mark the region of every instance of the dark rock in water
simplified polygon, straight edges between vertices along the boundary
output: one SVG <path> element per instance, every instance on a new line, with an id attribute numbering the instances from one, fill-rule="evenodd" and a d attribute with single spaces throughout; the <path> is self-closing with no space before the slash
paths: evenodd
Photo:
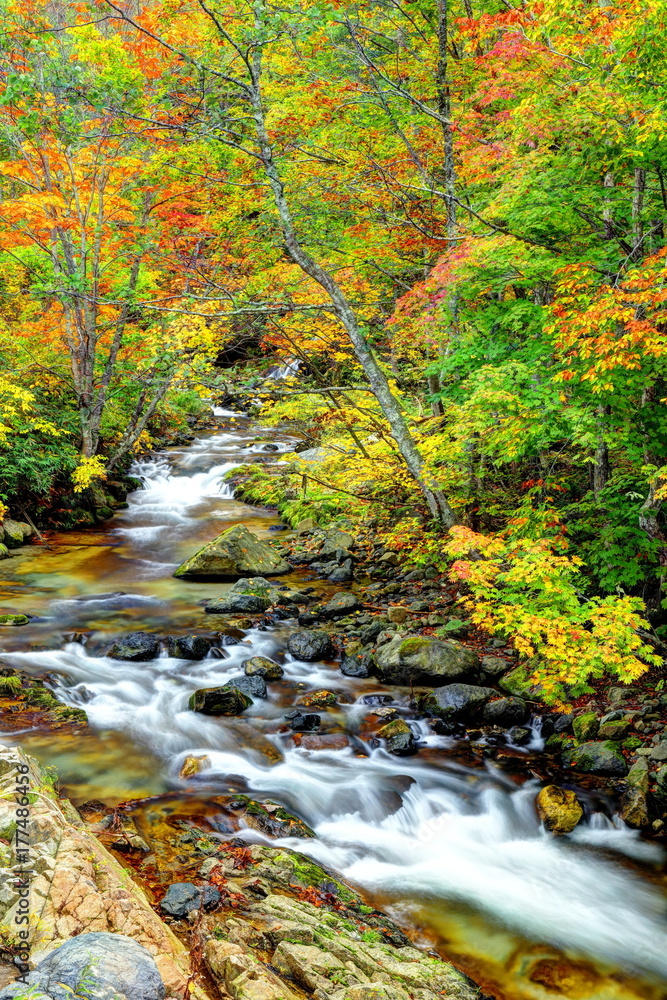
<path id="1" fill-rule="evenodd" d="M 194 909 L 212 909 L 219 903 L 221 896 L 218 890 L 211 886 L 199 887 L 191 883 L 184 882 L 172 884 L 160 903 L 161 910 L 179 919 L 184 917 Z"/>
<path id="2" fill-rule="evenodd" d="M 342 591 L 335 594 L 323 609 L 321 613 L 321 618 L 332 619 L 350 614 L 361 609 L 362 605 L 358 598 L 353 593 Z"/>
<path id="3" fill-rule="evenodd" d="M 458 683 L 454 683 L 438 689 L 416 699 L 419 708 L 443 719 L 474 717 L 496 693 L 493 689 Z"/>
<path id="4" fill-rule="evenodd" d="M 414 755 L 417 751 L 417 744 L 411 732 L 406 733 L 398 733 L 387 740 L 386 745 L 386 749 L 390 754 L 401 757 Z"/>
<path id="5" fill-rule="evenodd" d="M 122 638 L 115 641 L 108 649 L 106 655 L 111 658 L 125 661 L 142 662 L 151 660 L 159 656 L 159 641 L 156 636 L 141 632 L 131 633 Z"/>
<path id="6" fill-rule="evenodd" d="M 1 1000 L 44 997 L 48 1000 L 69 1000 L 82 995 L 82 981 L 90 982 L 90 986 L 84 987 L 85 995 L 96 1000 L 164 1000 L 165 988 L 153 957 L 147 949 L 132 939 L 122 934 L 102 932 L 81 933 L 68 940 L 47 955 L 27 977 L 27 983 L 14 983 L 0 991 Z"/>
<path id="7" fill-rule="evenodd" d="M 299 732 L 313 732 L 319 729 L 321 722 L 320 716 L 313 714 L 303 714 L 297 711 L 289 713 L 286 717 L 290 729 Z"/>
<path id="8" fill-rule="evenodd" d="M 593 774 L 617 776 L 625 776 L 628 771 L 628 767 L 617 745 L 611 741 L 597 742 L 593 741 L 583 743 L 564 752 L 563 757 L 563 763 L 572 769 Z"/>
<path id="9" fill-rule="evenodd" d="M 204 659 L 207 655 L 211 647 L 211 643 L 202 636 L 193 635 L 176 637 L 172 636 L 167 636 L 167 650 L 170 657 L 195 661 Z"/>
<path id="10" fill-rule="evenodd" d="M 342 661 L 340 667 L 341 673 L 346 676 L 362 678 L 366 678 L 370 676 L 373 662 L 371 654 L 356 654 L 351 656 L 346 656 Z"/>
<path id="11" fill-rule="evenodd" d="M 394 700 L 391 695 L 383 694 L 370 694 L 362 696 L 359 700 L 360 704 L 377 707 L 378 706 L 384 706 L 392 704 Z"/>
<path id="12" fill-rule="evenodd" d="M 221 687 L 224 689 L 235 689 L 248 696 L 265 699 L 267 695 L 267 689 L 266 682 L 261 675 L 245 675 L 235 677 Z"/>
<path id="13" fill-rule="evenodd" d="M 297 659 L 308 662 L 316 661 L 328 657 L 332 652 L 330 637 L 326 632 L 318 630 L 305 630 L 290 635 L 287 644 L 288 651 Z"/>
<path id="14" fill-rule="evenodd" d="M 255 656 L 243 662 L 242 666 L 246 675 L 251 676 L 259 676 L 270 680 L 274 680 L 282 678 L 284 674 L 283 668 L 278 664 L 268 658 L 260 656 Z"/>
<path id="15" fill-rule="evenodd" d="M 461 737 L 465 736 L 465 728 L 463 724 L 454 720 L 445 720 L 437 718 L 433 718 L 427 720 L 434 732 L 439 735 L 457 737 Z"/>
<path id="16" fill-rule="evenodd" d="M 530 743 L 533 735 L 532 731 L 528 728 L 520 726 L 513 727 L 515 728 L 510 729 L 508 734 L 513 743 L 519 746 L 524 746 Z"/>
<path id="17" fill-rule="evenodd" d="M 288 572 L 290 568 L 289 564 L 267 543 L 261 540 L 243 525 L 236 525 L 223 532 L 202 548 L 176 570 L 173 576 L 186 578 L 197 577 L 215 577 L 226 578 L 235 577 L 276 575 Z"/>
<path id="18" fill-rule="evenodd" d="M 309 612 L 301 613 L 297 616 L 298 625 L 308 627 L 317 624 L 320 620 L 320 616 L 317 614 Z"/>
<path id="19" fill-rule="evenodd" d="M 336 583 L 340 583 L 352 581 L 354 577 L 353 568 L 351 559 L 346 559 L 341 565 L 336 568 L 328 575 L 328 579 L 332 582 Z"/>
<path id="20" fill-rule="evenodd" d="M 230 627 L 223 632 L 217 633 L 217 643 L 220 647 L 224 647 L 233 645 L 237 645 L 244 640 L 245 636 L 242 630 Z"/>
<path id="21" fill-rule="evenodd" d="M 385 682 L 397 684 L 450 684 L 455 681 L 468 681 L 477 679 L 479 667 L 479 658 L 473 650 L 454 640 L 438 640 L 420 636 L 407 637 L 397 634 L 391 641 L 381 646 L 375 656 L 378 673 Z"/>
<path id="22" fill-rule="evenodd" d="M 483 714 L 483 720 L 486 724 L 504 727 L 509 727 L 522 724 L 529 718 L 530 712 L 527 705 L 522 699 L 514 697 L 508 697 L 494 700 L 486 704 Z"/>
<path id="23" fill-rule="evenodd" d="M 270 598 L 252 594 L 242 594 L 230 594 L 216 601 L 212 601 L 205 606 L 206 613 L 217 614 L 248 614 L 261 613 L 270 607 L 271 603 Z"/>
<path id="24" fill-rule="evenodd" d="M 189 709 L 206 715 L 219 716 L 227 715 L 232 716 L 239 715 L 253 703 L 252 699 L 237 688 L 227 685 L 223 687 L 200 689 L 191 694 L 188 705 Z"/>

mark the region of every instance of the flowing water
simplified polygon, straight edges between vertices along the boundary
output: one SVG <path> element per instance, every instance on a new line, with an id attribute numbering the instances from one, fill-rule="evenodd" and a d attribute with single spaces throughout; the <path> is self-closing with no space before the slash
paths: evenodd
<path id="1" fill-rule="evenodd" d="M 162 656 L 144 664 L 106 659 L 104 649 L 117 635 L 140 628 L 160 634 L 214 633 L 221 620 L 205 613 L 200 601 L 224 594 L 228 584 L 174 580 L 173 569 L 200 545 L 231 524 L 243 522 L 262 537 L 275 537 L 276 515 L 238 503 L 221 479 L 226 471 L 248 461 L 275 460 L 291 443 L 273 431 L 263 431 L 238 415 L 217 411 L 220 427 L 187 446 L 135 464 L 146 487 L 127 498 L 130 506 L 102 528 L 54 536 L 48 548 L 29 548 L 2 566 L 2 600 L 6 609 L 39 615 L 28 627 L 3 631 L 3 663 L 48 678 L 55 695 L 67 705 L 85 707 L 90 723 L 74 737 L 38 729 L 0 735 L 2 743 L 16 743 L 58 769 L 65 790 L 77 803 L 96 797 L 110 802 L 182 790 L 204 795 L 240 790 L 290 807 L 316 831 L 316 840 L 280 840 L 337 870 L 391 910 L 395 916 L 507 1000 L 560 996 L 616 999 L 667 996 L 667 947 L 662 851 L 622 825 L 602 796 L 586 795 L 587 820 L 568 838 L 555 838 L 541 830 L 533 803 L 540 782 L 530 778 L 530 755 L 504 770 L 496 763 L 472 766 L 453 739 L 429 735 L 426 725 L 410 715 L 408 692 L 342 676 L 334 663 L 308 664 L 294 661 L 284 649 L 290 624 L 248 631 L 243 641 L 197 663 Z M 286 675 L 237 720 L 215 719 L 188 711 L 188 697 L 194 689 L 221 684 L 240 673 L 243 660 L 261 654 L 282 662 Z M 320 688 L 340 692 L 339 705 L 323 714 L 323 731 L 346 731 L 351 745 L 336 751 L 299 749 L 282 729 L 285 714 L 302 691 Z M 370 708 L 360 700 L 371 693 L 387 693 L 423 742 L 417 757 L 398 759 L 369 744 L 363 720 Z M 179 780 L 179 770 L 187 754 L 207 755 L 211 766 L 194 779 Z M 300 570 L 282 580 L 301 586 L 323 586 Z M 72 641 L 72 633 L 85 633 L 87 642 Z"/>

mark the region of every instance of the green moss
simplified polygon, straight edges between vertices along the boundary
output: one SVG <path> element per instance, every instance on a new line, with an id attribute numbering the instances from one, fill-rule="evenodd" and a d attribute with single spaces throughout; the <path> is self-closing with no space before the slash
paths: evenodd
<path id="1" fill-rule="evenodd" d="M 337 897 L 346 902 L 355 901 L 355 895 L 345 886 L 322 868 L 299 853 L 286 855 L 287 860 L 292 868 L 294 876 L 305 886 L 319 887 L 323 884 L 334 885 Z"/>
<path id="2" fill-rule="evenodd" d="M 367 915 L 375 912 L 373 908 L 369 906 L 361 904 L 357 908 L 359 913 Z"/>
<path id="3" fill-rule="evenodd" d="M 642 745 L 642 741 L 637 737 L 631 736 L 623 740 L 622 744 L 623 748 L 630 750 L 636 749 Z"/>
<path id="4" fill-rule="evenodd" d="M 24 615 L 4 614 L 6 615 L 0 615 L 0 625 L 19 626 L 28 624 L 29 618 Z"/>
<path id="5" fill-rule="evenodd" d="M 12 675 L 14 676 L 0 677 L 0 691 L 15 693 L 19 691 L 22 686 L 22 682 L 20 676 Z"/>
<path id="6" fill-rule="evenodd" d="M 431 640 L 419 637 L 403 640 L 399 648 L 399 654 L 402 656 L 407 656 L 416 654 L 428 648 L 430 644 Z"/>
<path id="7" fill-rule="evenodd" d="M 575 736 L 578 740 L 585 741 L 594 738 L 597 734 L 599 723 L 598 717 L 595 712 L 586 712 L 574 719 L 572 726 Z"/>
<path id="8" fill-rule="evenodd" d="M 377 931 L 369 930 L 362 933 L 362 940 L 366 943 L 377 943 L 382 940 L 382 936 Z"/>

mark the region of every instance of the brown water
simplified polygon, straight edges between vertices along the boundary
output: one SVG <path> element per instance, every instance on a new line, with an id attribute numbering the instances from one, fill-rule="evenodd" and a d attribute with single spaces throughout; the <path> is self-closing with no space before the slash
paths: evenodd
<path id="1" fill-rule="evenodd" d="M 3 662 L 40 676 L 49 675 L 54 692 L 65 703 L 86 708 L 91 723 L 73 733 L 40 731 L 0 735 L 3 743 L 18 742 L 45 763 L 56 765 L 66 792 L 77 802 L 99 797 L 110 803 L 176 791 L 205 797 L 234 789 L 280 802 L 303 818 L 317 833 L 316 841 L 283 840 L 338 870 L 385 904 L 428 942 L 437 942 L 493 994 L 512 1000 L 543 1000 L 548 997 L 657 998 L 666 997 L 665 898 L 654 884 L 662 877 L 662 853 L 622 825 L 604 799 L 587 798 L 587 820 L 568 838 L 555 839 L 540 829 L 533 804 L 540 783 L 522 779 L 528 768 L 484 762 L 451 739 L 435 736 L 409 708 L 409 691 L 343 677 L 334 663 L 300 664 L 285 653 L 285 637 L 297 623 L 247 631 L 243 642 L 199 663 L 162 658 L 139 664 L 110 660 L 103 654 L 111 639 L 138 628 L 164 635 L 198 632 L 212 637 L 221 620 L 205 613 L 200 601 L 224 594 L 229 584 L 175 580 L 174 567 L 224 528 L 241 521 L 262 537 L 279 538 L 276 515 L 235 502 L 221 480 L 225 471 L 244 462 L 281 458 L 267 449 L 267 441 L 290 447 L 278 432 L 255 427 L 242 417 L 222 416 L 218 430 L 205 434 L 189 448 L 174 449 L 136 466 L 147 487 L 128 498 L 130 506 L 101 528 L 50 537 L 48 548 L 32 547 L 0 565 L 3 609 L 42 616 L 24 628 L 3 630 Z M 198 687 L 215 686 L 238 674 L 244 659 L 260 653 L 282 662 L 286 675 L 238 719 L 220 721 L 188 711 L 188 695 Z M 351 742 L 347 750 L 310 752 L 298 748 L 285 729 L 284 715 L 303 691 L 322 688 L 338 692 L 338 705 L 322 715 L 322 732 L 346 732 Z M 360 700 L 370 693 L 385 693 L 423 744 L 417 757 L 399 759 L 369 744 L 369 707 Z M 177 777 L 185 755 L 207 755 L 211 766 L 199 776 L 184 782 Z M 323 585 L 300 570 L 281 580 L 300 587 Z M 70 641 L 74 632 L 86 634 L 86 645 Z"/>

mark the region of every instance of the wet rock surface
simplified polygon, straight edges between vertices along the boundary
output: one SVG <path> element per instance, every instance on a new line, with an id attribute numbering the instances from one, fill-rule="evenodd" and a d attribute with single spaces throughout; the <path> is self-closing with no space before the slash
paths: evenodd
<path id="1" fill-rule="evenodd" d="M 107 650 L 107 655 L 113 659 L 136 662 L 145 662 L 156 658 L 160 651 L 159 639 L 155 636 L 139 631 L 127 635 L 116 640 Z"/>
<path id="2" fill-rule="evenodd" d="M 418 636 L 397 635 L 389 642 L 381 646 L 375 655 L 375 663 L 378 674 L 384 682 L 394 684 L 450 684 L 456 681 L 476 679 L 479 669 L 479 658 L 475 652 L 462 644 L 453 640 L 441 640 Z"/>
<path id="3" fill-rule="evenodd" d="M 237 525 L 224 531 L 187 560 L 174 572 L 174 576 L 182 578 L 215 577 L 226 579 L 232 577 L 277 575 L 289 572 L 290 566 L 269 544 L 261 540 L 243 525 Z"/>

